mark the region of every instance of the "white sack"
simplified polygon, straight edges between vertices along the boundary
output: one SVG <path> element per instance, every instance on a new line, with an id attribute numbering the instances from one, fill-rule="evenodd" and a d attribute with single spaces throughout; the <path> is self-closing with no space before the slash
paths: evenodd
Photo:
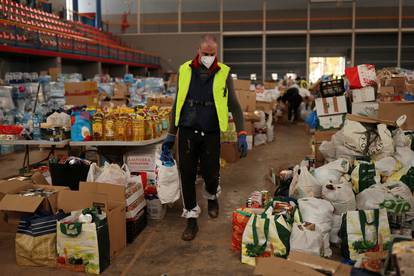
<path id="1" fill-rule="evenodd" d="M 158 198 L 159 198 L 162 204 L 173 203 L 179 199 L 181 194 L 180 185 L 180 180 L 176 161 L 172 166 L 168 166 L 164 165 L 162 161 L 158 157 L 156 161 L 156 166 L 155 170 L 156 178 L 155 180 Z"/>
<path id="2" fill-rule="evenodd" d="M 322 233 L 324 246 L 323 254 L 325 257 L 329 257 L 333 254 L 330 248 L 329 238 L 329 234 L 332 228 L 332 223 L 334 207 L 329 201 L 322 199 L 315 198 L 311 197 L 303 198 L 298 200 L 299 208 L 304 222 L 308 222 L 316 224 L 316 229 Z"/>
<path id="3" fill-rule="evenodd" d="M 320 152 L 323 156 L 326 161 L 331 162 L 335 160 L 336 158 L 336 149 L 335 144 L 331 141 L 323 141 L 319 147 L 319 150 Z"/>
<path id="4" fill-rule="evenodd" d="M 406 146 L 408 147 L 396 147 L 396 151 L 394 155 L 395 158 L 401 163 L 403 167 L 410 167 L 414 166 L 414 151 L 412 151 L 410 147 Z"/>
<path id="5" fill-rule="evenodd" d="M 340 215 L 348 211 L 355 210 L 356 208 L 356 202 L 354 193 L 352 189 L 352 184 L 345 181 L 341 183 L 323 185 L 322 190 L 322 198 L 327 200 L 333 205 L 334 209 L 334 214 Z"/>
<path id="6" fill-rule="evenodd" d="M 375 168 L 378 173 L 383 176 L 389 176 L 393 174 L 393 173 L 397 171 L 401 168 L 400 164 L 395 158 L 391 157 L 385 157 L 375 162 Z"/>
<path id="7" fill-rule="evenodd" d="M 338 183 L 341 176 L 349 171 L 350 165 L 349 161 L 345 159 L 341 158 L 342 159 L 339 159 L 324 165 L 320 167 L 315 170 L 314 175 L 317 181 L 322 185 L 333 183 Z"/>
<path id="8" fill-rule="evenodd" d="M 367 131 L 365 127 L 360 123 L 355 121 L 347 120 L 346 120 L 344 124 L 343 130 L 344 132 L 344 145 L 348 148 L 353 150 L 354 151 L 361 153 L 364 151 L 367 145 L 367 138 L 366 133 Z"/>
<path id="9" fill-rule="evenodd" d="M 294 176 L 291 184 L 289 190 L 289 196 L 297 199 L 305 197 L 320 197 L 321 193 L 321 186 L 312 174 L 311 174 L 306 166 L 301 166 L 299 174 L 299 167 L 296 167 L 294 171 Z"/>
<path id="10" fill-rule="evenodd" d="M 321 256 L 323 251 L 323 244 L 322 235 L 319 231 L 315 230 L 314 231 L 307 229 L 303 224 L 293 223 L 292 230 L 290 238 L 290 251 L 299 251 L 307 253 L 318 256 Z"/>
<path id="11" fill-rule="evenodd" d="M 391 183 L 376 184 L 366 189 L 360 193 L 356 196 L 357 206 L 358 209 L 363 210 L 378 209 L 380 204 L 384 202 L 384 200 L 391 200 L 400 198 L 406 200 L 411 206 L 411 211 L 414 203 L 414 199 L 412 194 L 408 186 L 401 182 L 389 182 Z"/>
<path id="12" fill-rule="evenodd" d="M 342 215 L 335 215 L 334 213 L 332 223 L 332 228 L 330 232 L 330 242 L 333 243 L 338 244 L 342 241 L 341 240 L 339 236 L 339 232 L 341 227 L 342 219 Z"/>

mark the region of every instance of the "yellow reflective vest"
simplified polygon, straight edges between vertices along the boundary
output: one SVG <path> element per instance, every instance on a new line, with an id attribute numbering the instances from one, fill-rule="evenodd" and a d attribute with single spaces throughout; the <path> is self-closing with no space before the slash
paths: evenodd
<path id="1" fill-rule="evenodd" d="M 228 93 L 226 85 L 227 78 L 230 71 L 230 67 L 222 63 L 218 63 L 220 70 L 217 71 L 214 77 L 213 86 L 213 95 L 218 117 L 220 129 L 223 132 L 227 130 L 228 126 Z M 189 88 L 192 74 L 192 69 L 190 65 L 193 61 L 188 61 L 180 66 L 179 73 L 179 81 L 178 83 L 179 89 L 177 93 L 177 98 L 175 114 L 175 126 L 178 126 L 180 118 L 180 114 L 188 93 Z"/>

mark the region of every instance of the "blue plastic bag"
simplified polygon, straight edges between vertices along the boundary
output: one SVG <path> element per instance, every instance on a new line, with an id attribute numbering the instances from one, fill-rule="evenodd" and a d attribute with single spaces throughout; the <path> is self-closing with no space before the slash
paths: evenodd
<path id="1" fill-rule="evenodd" d="M 316 129 L 318 125 L 318 120 L 317 113 L 315 111 L 311 111 L 313 112 L 310 112 L 308 116 L 306 117 L 305 122 L 311 129 Z"/>

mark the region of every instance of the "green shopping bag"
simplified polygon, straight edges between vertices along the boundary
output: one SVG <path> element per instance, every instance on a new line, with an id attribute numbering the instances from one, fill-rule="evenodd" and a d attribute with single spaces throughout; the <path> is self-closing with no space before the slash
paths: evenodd
<path id="1" fill-rule="evenodd" d="M 77 220 L 81 212 L 77 211 L 72 213 L 71 216 L 65 218 L 57 222 L 57 252 L 58 256 L 57 263 L 58 267 L 69 270 L 79 272 L 84 272 L 94 274 L 99 274 L 102 272 L 109 266 L 110 262 L 109 233 L 107 219 L 105 214 L 99 215 L 93 215 L 93 222 L 89 223 L 71 222 Z"/>
<path id="2" fill-rule="evenodd" d="M 289 253 L 289 242 L 291 229 L 291 225 L 286 222 L 285 218 L 281 215 L 276 216 L 272 215 L 271 208 L 269 208 L 261 215 L 253 214 L 250 218 L 243 233 L 242 242 L 241 261 L 246 264 L 255 265 L 255 257 L 270 257 L 271 255 L 279 257 L 287 257 Z"/>
<path id="3" fill-rule="evenodd" d="M 357 194 L 368 188 L 373 185 L 377 183 L 375 179 L 377 175 L 375 167 L 375 164 L 371 162 L 360 161 L 356 161 L 356 165 L 354 169 L 351 174 L 351 179 L 354 193 Z"/>
<path id="4" fill-rule="evenodd" d="M 385 247 L 391 240 L 391 236 L 386 209 L 377 209 L 373 210 L 369 210 L 349 211 L 343 215 L 342 222 L 339 234 L 341 238 L 341 253 L 344 258 L 356 261 L 359 257 L 360 254 L 371 251 L 371 252 L 380 251 L 380 246 Z"/>

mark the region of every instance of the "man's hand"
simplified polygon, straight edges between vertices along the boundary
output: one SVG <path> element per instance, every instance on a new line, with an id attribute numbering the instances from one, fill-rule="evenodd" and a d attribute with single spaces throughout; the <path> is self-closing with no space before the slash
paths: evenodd
<path id="1" fill-rule="evenodd" d="M 240 153 L 242 158 L 247 156 L 248 148 L 247 142 L 246 139 L 246 131 L 241 131 L 238 136 L 238 149 Z"/>

